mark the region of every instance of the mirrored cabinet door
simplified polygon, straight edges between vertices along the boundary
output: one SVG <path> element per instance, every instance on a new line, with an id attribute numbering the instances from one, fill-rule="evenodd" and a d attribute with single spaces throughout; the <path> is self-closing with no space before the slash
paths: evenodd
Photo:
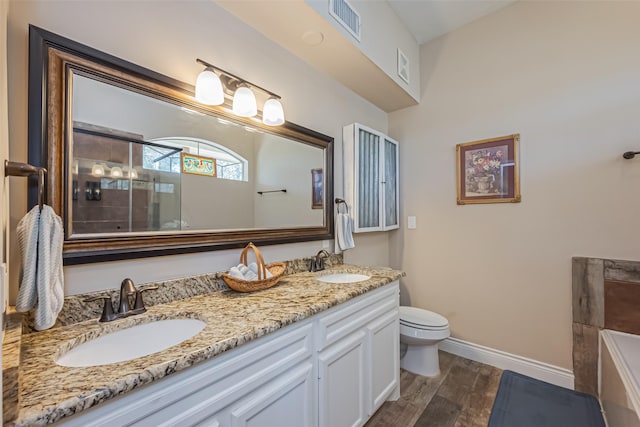
<path id="1" fill-rule="evenodd" d="M 345 199 L 352 212 L 355 232 L 384 231 L 398 228 L 399 224 L 398 173 L 398 143 L 382 133 L 355 123 L 344 128 L 343 133 Z"/>

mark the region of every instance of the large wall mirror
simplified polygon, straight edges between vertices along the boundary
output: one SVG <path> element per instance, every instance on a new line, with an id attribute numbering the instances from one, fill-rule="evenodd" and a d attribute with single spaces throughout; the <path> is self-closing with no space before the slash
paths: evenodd
<path id="1" fill-rule="evenodd" d="M 229 105 L 211 107 L 198 104 L 193 97 L 193 87 L 33 26 L 30 30 L 29 117 L 29 163 L 48 168 L 47 203 L 63 218 L 65 229 L 64 264 L 72 264 L 211 250 L 244 246 L 249 241 L 266 244 L 333 238 L 332 212 L 333 208 L 333 139 L 289 122 L 277 127 L 265 126 L 260 120 L 240 118 L 229 112 Z M 31 207 L 37 203 L 36 189 L 30 186 L 29 201 Z"/>

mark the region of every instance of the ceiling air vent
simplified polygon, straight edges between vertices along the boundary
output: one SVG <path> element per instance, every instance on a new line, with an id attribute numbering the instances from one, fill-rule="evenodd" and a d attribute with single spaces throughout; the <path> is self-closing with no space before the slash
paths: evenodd
<path id="1" fill-rule="evenodd" d="M 360 16 L 352 6 L 345 0 L 329 0 L 329 12 L 349 33 L 355 37 L 357 41 L 360 41 Z"/>

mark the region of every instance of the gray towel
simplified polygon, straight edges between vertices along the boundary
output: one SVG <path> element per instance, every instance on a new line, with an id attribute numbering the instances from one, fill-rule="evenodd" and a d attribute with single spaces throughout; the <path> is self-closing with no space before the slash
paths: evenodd
<path id="1" fill-rule="evenodd" d="M 20 221 L 17 228 L 18 240 L 22 256 L 22 275 L 20 287 L 16 303 L 16 311 L 25 312 L 35 307 L 34 317 L 36 330 L 48 329 L 54 325 L 64 302 L 64 286 L 62 256 L 63 234 L 62 220 L 55 213 L 51 207 L 44 205 L 41 212 L 37 205 Z"/>

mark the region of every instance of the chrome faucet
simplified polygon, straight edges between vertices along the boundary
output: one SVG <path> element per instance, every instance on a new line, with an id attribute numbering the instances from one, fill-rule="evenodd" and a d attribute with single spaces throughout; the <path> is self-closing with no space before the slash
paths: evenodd
<path id="1" fill-rule="evenodd" d="M 142 296 L 143 292 L 150 290 L 158 289 L 158 286 L 151 286 L 141 290 L 136 289 L 133 282 L 129 277 L 122 281 L 120 291 L 118 310 L 114 312 L 110 296 L 97 296 L 85 300 L 85 302 L 90 302 L 102 299 L 104 301 L 103 310 L 99 322 L 109 322 L 118 319 L 146 312 Z"/>
<path id="2" fill-rule="evenodd" d="M 309 264 L 309 271 L 311 272 L 320 271 L 325 269 L 324 260 L 330 256 L 326 250 L 322 249 L 312 258 Z"/>

